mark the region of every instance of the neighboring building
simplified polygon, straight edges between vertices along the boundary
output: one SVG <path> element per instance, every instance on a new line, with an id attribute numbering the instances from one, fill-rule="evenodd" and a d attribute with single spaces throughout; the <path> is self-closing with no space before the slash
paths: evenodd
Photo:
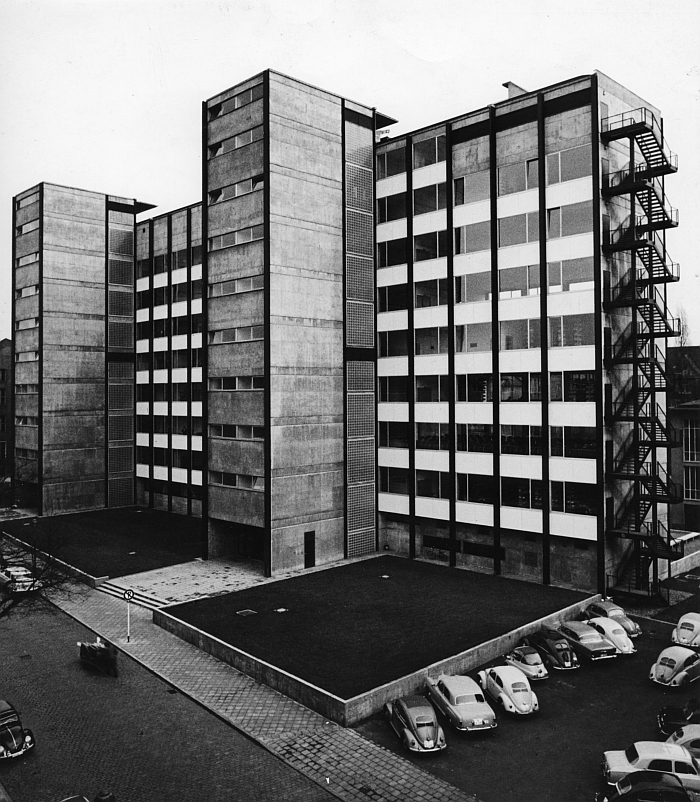
<path id="1" fill-rule="evenodd" d="M 203 103 L 203 202 L 136 224 L 137 277 L 118 289 L 124 335 L 136 325 L 136 455 L 127 471 L 131 429 L 120 419 L 120 438 L 97 448 L 105 384 L 98 386 L 99 360 L 114 352 L 129 385 L 127 348 L 102 350 L 80 380 L 94 388 L 73 411 L 89 417 L 90 479 L 67 459 L 42 481 L 43 512 L 132 502 L 203 518 L 210 556 L 235 554 L 262 559 L 266 573 L 389 549 L 538 581 L 604 590 L 622 580 L 622 569 L 656 577 L 657 563 L 680 555 L 668 532 L 668 504 L 678 499 L 666 474 L 665 341 L 678 333 L 665 305 L 665 286 L 680 275 L 666 254 L 665 231 L 677 225 L 677 213 L 666 204 L 664 181 L 678 166 L 665 145 L 659 111 L 598 72 L 530 93 L 508 83 L 508 100 L 399 137 L 374 139 L 394 119 L 269 70 Z M 43 307 L 14 310 L 16 325 L 32 319 L 56 326 L 46 268 L 32 279 L 42 248 L 27 227 L 43 215 L 27 213 L 29 191 L 17 197 L 15 295 L 41 284 Z M 18 430 L 17 457 L 49 461 L 63 441 Z M 73 279 L 83 315 L 94 313 L 93 349 L 105 309 Z M 34 379 L 44 395 L 77 364 L 65 365 Z M 27 332 L 16 331 L 15 358 L 47 348 L 26 341 Z M 119 477 L 104 470 L 106 454 L 123 454 Z M 63 228 L 63 249 L 75 249 L 82 235 Z M 127 393 L 107 417 L 129 418 Z M 68 190 L 42 185 L 70 208 Z M 40 429 L 41 411 L 19 425 Z M 120 492 L 104 496 L 107 477 Z M 102 256 L 102 300 L 106 259 L 103 231 Z M 104 205 L 106 196 L 79 193 Z M 136 315 L 127 310 L 136 291 Z"/>
<path id="2" fill-rule="evenodd" d="M 671 508 L 671 524 L 676 529 L 700 532 L 700 346 L 680 346 L 668 349 L 669 375 L 671 379 L 671 388 L 668 401 L 669 422 L 675 434 L 674 445 L 669 454 L 669 472 L 676 485 L 683 488 L 683 503 Z"/>
<path id="3" fill-rule="evenodd" d="M 11 435 L 13 430 L 12 423 L 12 341 L 8 338 L 0 340 L 0 505 L 5 506 L 12 503 L 11 482 L 13 460 Z"/>
<path id="4" fill-rule="evenodd" d="M 15 477 L 19 502 L 34 504 L 41 515 L 117 506 L 134 503 L 134 236 L 135 214 L 153 207 L 128 199 L 43 183 L 14 198 L 13 287 L 15 423 Z"/>

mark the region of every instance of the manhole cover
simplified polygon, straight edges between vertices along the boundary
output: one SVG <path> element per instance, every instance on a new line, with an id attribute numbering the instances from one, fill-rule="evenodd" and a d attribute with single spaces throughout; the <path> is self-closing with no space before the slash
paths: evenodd
<path id="1" fill-rule="evenodd" d="M 255 611 L 251 609 L 245 609 L 240 611 L 239 612 L 238 610 L 236 614 L 242 616 L 248 616 L 256 614 L 256 611 Z"/>

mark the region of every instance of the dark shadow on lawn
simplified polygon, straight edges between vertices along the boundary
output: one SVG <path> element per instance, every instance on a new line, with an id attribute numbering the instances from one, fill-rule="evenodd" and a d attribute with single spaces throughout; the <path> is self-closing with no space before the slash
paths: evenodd
<path id="1" fill-rule="evenodd" d="M 53 555 L 92 576 L 118 577 L 164 567 L 191 560 L 202 555 L 201 520 L 156 510 L 133 508 L 121 508 L 36 519 L 36 527 L 27 519 L 2 522 L 1 528 L 25 542 Z"/>
<path id="2" fill-rule="evenodd" d="M 345 699 L 350 698 L 460 652 L 578 601 L 591 594 L 512 580 L 388 555 L 231 593 L 166 608 L 168 613 L 250 654 Z M 254 609 L 255 615 L 236 615 L 239 610 Z"/>

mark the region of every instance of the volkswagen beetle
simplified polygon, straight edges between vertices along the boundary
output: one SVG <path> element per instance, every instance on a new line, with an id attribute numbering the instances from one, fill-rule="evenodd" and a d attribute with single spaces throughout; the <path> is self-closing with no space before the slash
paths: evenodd
<path id="1" fill-rule="evenodd" d="M 501 707 L 505 711 L 521 715 L 534 713 L 540 710 L 536 694 L 531 690 L 527 677 L 517 667 L 507 666 L 496 666 L 479 672 L 479 681 L 482 687 Z"/>
<path id="2" fill-rule="evenodd" d="M 399 699 L 394 702 L 385 704 L 385 712 L 390 724 L 407 750 L 420 753 L 438 752 L 446 748 L 446 743 L 444 733 L 437 721 L 435 712 L 431 704 L 422 696 L 413 695 Z"/>
<path id="3" fill-rule="evenodd" d="M 674 687 L 678 687 L 696 681 L 700 676 L 700 656 L 692 650 L 681 646 L 672 646 L 663 650 L 650 670 L 649 678 L 658 684 Z"/>
<path id="4" fill-rule="evenodd" d="M 9 702 L 0 699 L 0 759 L 20 757 L 25 754 L 35 746 L 34 736 L 30 730 L 23 727 L 18 713 Z"/>
<path id="5" fill-rule="evenodd" d="M 691 612 L 682 615 L 672 633 L 672 643 L 695 649 L 700 649 L 700 613 Z"/>

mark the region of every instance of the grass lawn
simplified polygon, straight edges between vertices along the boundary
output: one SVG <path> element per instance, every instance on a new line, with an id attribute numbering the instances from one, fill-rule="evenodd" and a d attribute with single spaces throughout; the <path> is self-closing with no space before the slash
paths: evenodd
<path id="1" fill-rule="evenodd" d="M 232 593 L 168 607 L 167 612 L 232 645 L 347 700 L 352 697 L 465 650 L 591 595 L 566 589 L 550 587 L 391 556 L 382 556 Z M 243 616 L 235 614 L 242 609 L 256 610 L 256 614 Z"/>
<path id="2" fill-rule="evenodd" d="M 120 508 L 37 519 L 36 533 L 27 518 L 2 522 L 1 529 L 30 544 L 36 542 L 36 546 L 92 576 L 117 577 L 155 569 L 188 561 L 201 555 L 201 519 L 148 509 Z"/>

